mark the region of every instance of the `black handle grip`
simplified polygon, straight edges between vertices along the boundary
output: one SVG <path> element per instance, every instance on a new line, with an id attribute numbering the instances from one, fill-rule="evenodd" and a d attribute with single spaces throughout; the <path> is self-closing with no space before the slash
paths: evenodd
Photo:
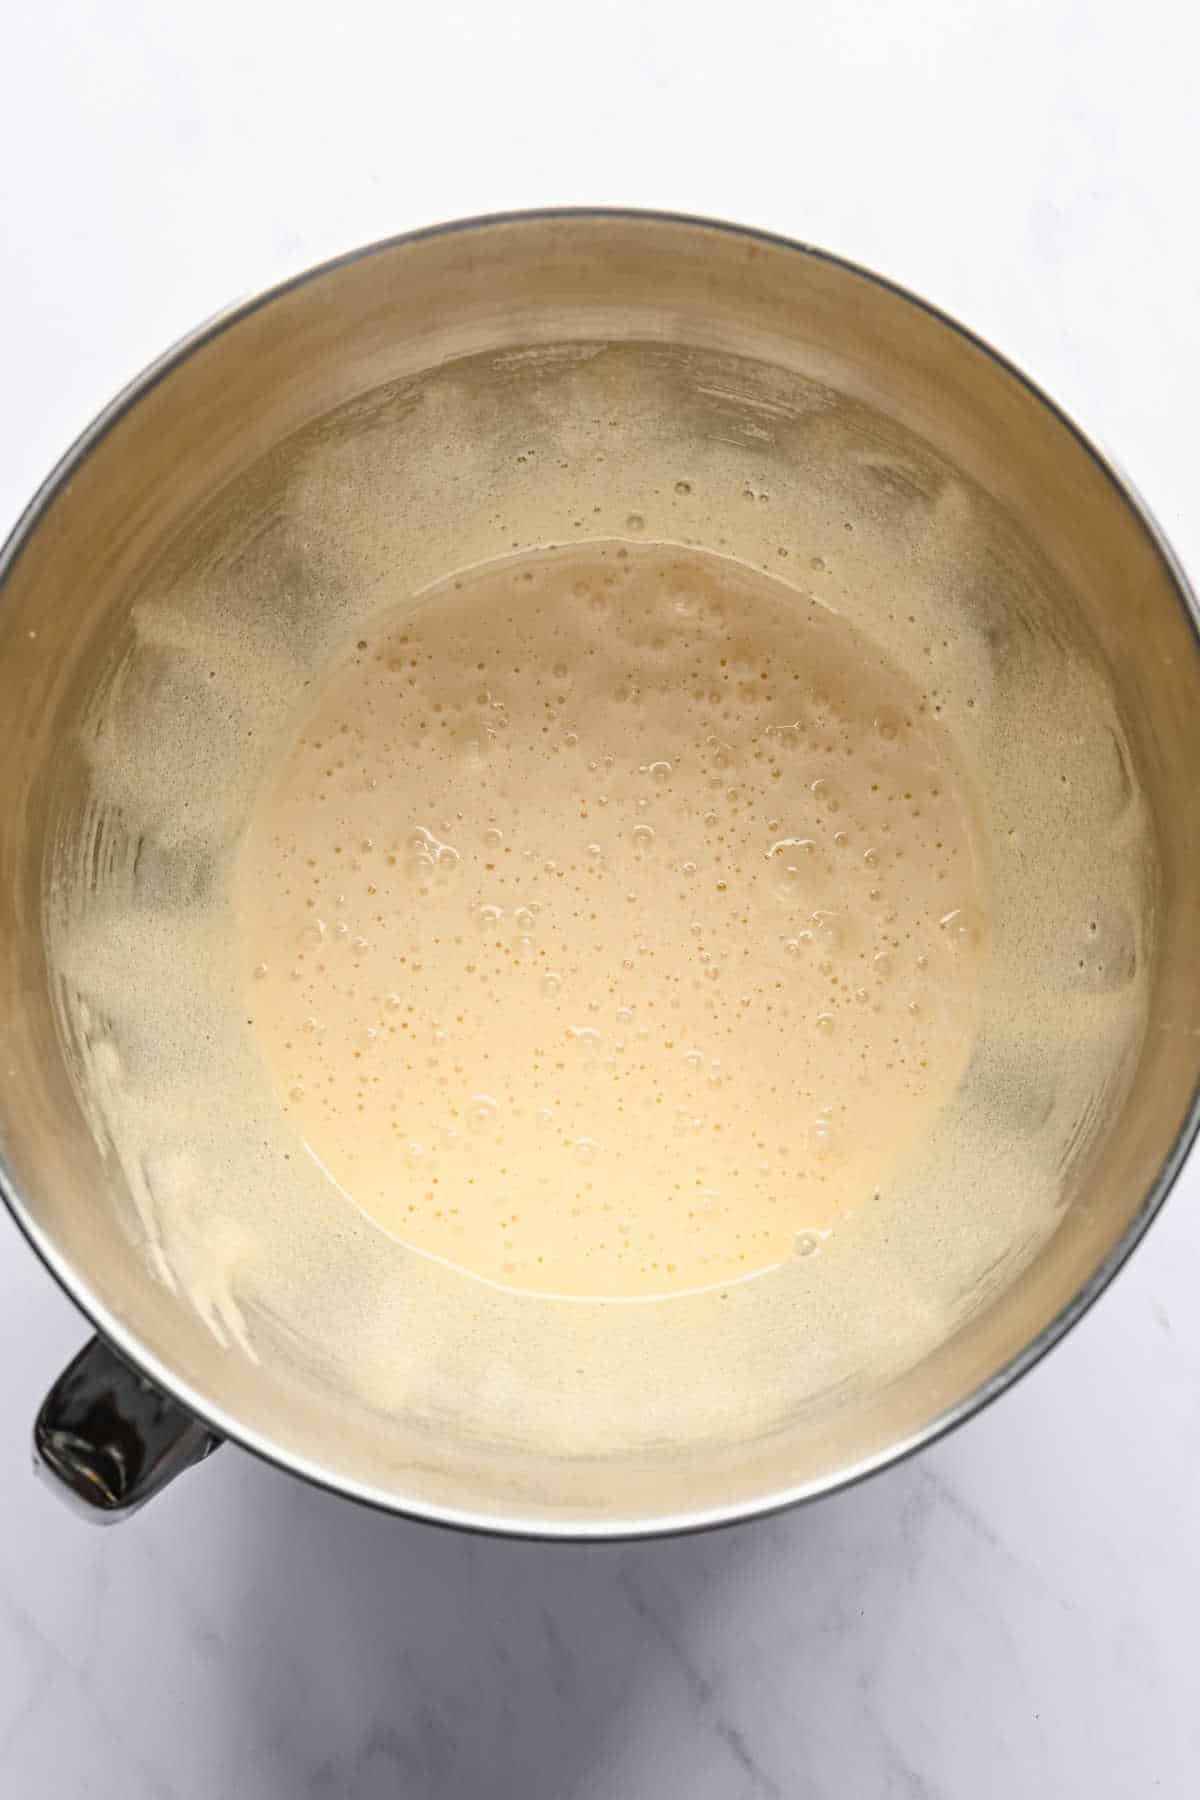
<path id="1" fill-rule="evenodd" d="M 74 1359 L 50 1391 L 38 1414 L 34 1429 L 35 1466 L 63 1500 L 92 1522 L 111 1523 L 128 1516 L 182 1472 L 207 1457 L 223 1441 L 137 1372 L 99 1338 L 94 1338 Z"/>

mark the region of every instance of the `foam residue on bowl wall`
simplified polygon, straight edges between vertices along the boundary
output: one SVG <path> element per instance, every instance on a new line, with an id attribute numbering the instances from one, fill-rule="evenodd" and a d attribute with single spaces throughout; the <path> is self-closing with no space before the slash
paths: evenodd
<path id="1" fill-rule="evenodd" d="M 131 1239 L 238 1355 L 280 1346 L 330 1400 L 464 1437 L 587 1455 L 730 1440 L 839 1407 L 913 1365 L 1034 1255 L 1053 1229 L 1135 1060 L 1146 1013 L 1153 842 L 1109 684 L 1052 572 L 991 503 L 917 438 L 818 383 L 755 363 L 668 345 L 594 345 L 473 359 L 362 397 L 281 445 L 206 507 L 147 575 L 79 733 L 92 789 L 86 829 L 56 836 L 47 917 L 66 1041 L 97 1132 L 126 1173 Z M 638 1307 L 536 1305 L 412 1253 L 342 1199 L 296 1143 L 242 1010 L 232 897 L 237 855 L 263 774 L 334 660 L 448 576 L 505 557 L 593 541 L 699 548 L 759 569 L 873 641 L 958 745 L 982 799 L 992 923 L 973 1051 L 955 1091 L 876 1199 L 873 1189 L 819 1246 L 752 1282 Z"/>

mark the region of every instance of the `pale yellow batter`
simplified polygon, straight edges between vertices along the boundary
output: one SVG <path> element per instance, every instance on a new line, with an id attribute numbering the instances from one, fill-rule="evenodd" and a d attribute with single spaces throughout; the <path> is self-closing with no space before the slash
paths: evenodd
<path id="1" fill-rule="evenodd" d="M 974 803 L 952 742 L 914 682 L 845 619 L 800 591 L 713 554 L 607 542 L 495 562 L 444 585 L 355 640 L 324 681 L 262 790 L 238 869 L 245 1008 L 287 1114 L 331 1177 L 373 1218 L 405 1243 L 506 1287 L 564 1295 L 639 1298 L 724 1284 L 816 1251 L 836 1219 L 867 1203 L 957 1086 L 974 1043 L 978 976 L 989 938 L 988 888 Z"/>

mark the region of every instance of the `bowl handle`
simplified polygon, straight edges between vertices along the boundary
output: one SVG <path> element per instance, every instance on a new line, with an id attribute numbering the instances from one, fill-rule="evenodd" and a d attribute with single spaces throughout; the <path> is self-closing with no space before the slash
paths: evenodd
<path id="1" fill-rule="evenodd" d="M 92 1339 L 72 1361 L 50 1391 L 37 1416 L 34 1429 L 35 1469 L 71 1508 L 95 1523 L 111 1523 L 128 1516 L 180 1473 L 207 1457 L 223 1440 L 207 1429 L 97 1337 Z"/>

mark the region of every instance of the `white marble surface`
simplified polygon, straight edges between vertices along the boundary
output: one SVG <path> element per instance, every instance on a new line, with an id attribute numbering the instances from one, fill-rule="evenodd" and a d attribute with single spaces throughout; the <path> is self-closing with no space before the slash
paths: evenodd
<path id="1" fill-rule="evenodd" d="M 914 1463 L 829 1503 L 749 1528 L 655 1546 L 585 1549 L 476 1542 L 356 1511 L 226 1450 L 126 1527 L 100 1534 L 71 1519 L 29 1476 L 28 1426 L 44 1385 L 83 1336 L 81 1324 L 8 1227 L 0 1231 L 0 1299 L 6 1351 L 0 1385 L 0 1792 L 6 1800 L 337 1797 L 400 1800 L 742 1800 L 1051 1800 L 1188 1800 L 1200 1791 L 1200 1221 L 1196 1164 L 1132 1266 L 1051 1361 L 974 1425 Z M 1200 406 L 1200 246 L 1193 188 L 1200 155 L 1186 12 L 1175 4 L 1004 0 L 655 5 L 449 0 L 420 16 L 401 6 L 75 0 L 5 13 L 0 236 L 0 519 L 6 523 L 68 440 L 122 379 L 226 299 L 353 242 L 452 214 L 542 202 L 629 201 L 736 216 L 844 250 L 925 291 L 999 342 L 1123 456 L 1194 570 L 1200 569 L 1193 424 Z"/>

